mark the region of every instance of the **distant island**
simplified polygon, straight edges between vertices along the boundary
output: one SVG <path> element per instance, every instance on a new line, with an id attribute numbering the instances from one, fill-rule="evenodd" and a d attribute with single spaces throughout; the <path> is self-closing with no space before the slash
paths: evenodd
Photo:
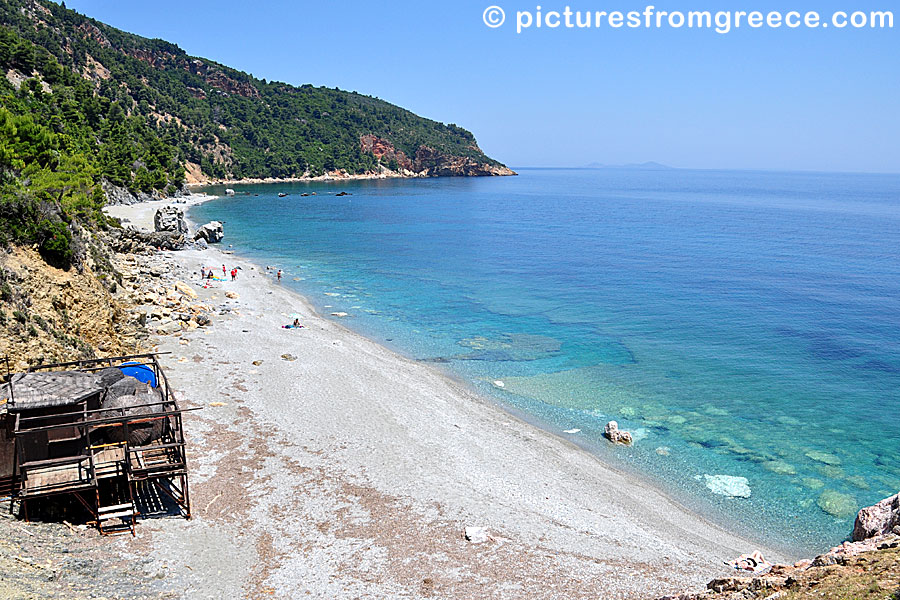
<path id="1" fill-rule="evenodd" d="M 651 170 L 655 171 L 674 170 L 677 168 L 652 161 L 641 163 L 633 163 L 618 165 L 609 165 L 597 162 L 593 162 L 581 168 L 590 169 L 614 169 L 637 170 Z"/>

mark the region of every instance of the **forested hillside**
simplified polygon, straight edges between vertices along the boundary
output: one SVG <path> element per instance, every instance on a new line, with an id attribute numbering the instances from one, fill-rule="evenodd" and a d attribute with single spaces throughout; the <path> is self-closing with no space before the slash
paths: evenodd
<path id="1" fill-rule="evenodd" d="M 16 241 L 36 244 L 46 258 L 65 265 L 72 259 L 71 236 L 75 224 L 104 227 L 102 184 L 126 188 L 134 193 L 167 195 L 182 187 L 186 179 L 314 176 L 330 173 L 360 174 L 389 172 L 410 176 L 511 174 L 509 170 L 481 153 L 473 135 L 460 127 L 428 120 L 378 99 L 339 90 L 268 82 L 205 59 L 192 58 L 172 43 L 126 33 L 45 0 L 0 0 L 0 133 L 0 243 Z"/>
<path id="2" fill-rule="evenodd" d="M 52 58 L 58 66 L 88 80 L 99 104 L 87 116 L 96 121 L 119 115 L 137 117 L 176 150 L 175 159 L 199 166 L 205 174 L 217 177 L 277 177 L 315 175 L 335 170 L 357 173 L 378 171 L 380 157 L 387 167 L 427 170 L 441 156 L 467 159 L 468 166 L 458 174 L 488 174 L 500 164 L 482 154 L 472 134 L 462 128 L 425 119 L 383 101 L 354 93 L 306 85 L 299 87 L 259 79 L 208 60 L 188 56 L 176 45 L 162 40 L 142 38 L 113 28 L 46 0 L 3 0 L 0 4 L 0 21 L 4 30 L 0 59 L 5 70 L 14 69 L 25 76 L 46 71 Z M 53 71 L 45 81 L 53 86 L 60 77 Z M 386 158 L 381 151 L 391 147 Z"/>

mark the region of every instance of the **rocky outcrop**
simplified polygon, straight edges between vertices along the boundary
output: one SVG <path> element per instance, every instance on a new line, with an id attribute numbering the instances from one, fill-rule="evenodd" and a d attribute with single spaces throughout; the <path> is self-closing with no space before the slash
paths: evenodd
<path id="1" fill-rule="evenodd" d="M 900 534 L 900 492 L 898 494 L 884 500 L 871 507 L 863 508 L 857 515 L 853 531 L 852 538 L 855 542 L 891 533 Z"/>
<path id="2" fill-rule="evenodd" d="M 156 210 L 154 217 L 154 227 L 156 232 L 170 232 L 180 234 L 187 235 L 189 230 L 186 222 L 184 218 L 184 211 L 175 206 L 165 206 Z"/>
<path id="3" fill-rule="evenodd" d="M 194 240 L 198 240 L 202 239 L 208 243 L 219 243 L 224 237 L 224 228 L 222 223 L 217 221 L 212 221 L 200 227 L 194 235 Z"/>
<path id="4" fill-rule="evenodd" d="M 205 62 L 199 59 L 192 59 L 186 65 L 186 69 L 202 78 L 212 87 L 229 94 L 238 95 L 248 98 L 260 98 L 259 91 L 248 81 L 240 81 L 228 75 L 219 67 Z"/>
<path id="5" fill-rule="evenodd" d="M 171 250 L 180 250 L 186 248 L 187 240 L 183 233 L 163 231 L 159 232 L 151 232 L 141 231 L 130 227 L 114 232 L 110 241 L 111 247 L 118 252 L 143 253 L 156 249 Z"/>
<path id="6" fill-rule="evenodd" d="M 131 205 L 143 202 L 163 199 L 168 196 L 159 191 L 155 190 L 151 193 L 140 192 L 135 194 L 123 187 L 116 186 L 105 180 L 100 183 L 106 197 L 108 205 Z M 179 191 L 174 195 L 178 196 L 183 194 L 183 191 Z"/>
<path id="7" fill-rule="evenodd" d="M 633 442 L 633 438 L 630 432 L 619 430 L 618 425 L 616 421 L 609 421 L 605 427 L 604 431 L 604 435 L 611 443 L 616 444 L 631 445 Z"/>
<path id="8" fill-rule="evenodd" d="M 505 176 L 516 175 L 513 171 L 502 165 L 483 162 L 467 157 L 447 155 L 426 146 L 420 146 L 417 151 L 414 163 L 414 170 L 428 177 L 459 176 Z"/>
<path id="9" fill-rule="evenodd" d="M 792 565 L 774 565 L 767 572 L 752 576 L 721 577 L 709 582 L 705 591 L 663 597 L 658 600 L 773 600 L 777 598 L 791 598 L 797 600 L 825 598 L 896 598 L 900 592 L 900 493 L 859 511 L 853 534 L 854 542 L 846 542 L 811 560 L 802 560 Z"/>
<path id="10" fill-rule="evenodd" d="M 360 146 L 362 152 L 374 155 L 385 166 L 396 162 L 396 170 L 400 175 L 421 177 L 460 176 L 511 176 L 517 174 L 503 165 L 486 161 L 479 161 L 473 158 L 446 154 L 424 145 L 418 148 L 414 157 L 410 158 L 405 152 L 394 147 L 393 143 L 374 135 L 361 135 Z M 472 150 L 480 151 L 477 147 Z"/>

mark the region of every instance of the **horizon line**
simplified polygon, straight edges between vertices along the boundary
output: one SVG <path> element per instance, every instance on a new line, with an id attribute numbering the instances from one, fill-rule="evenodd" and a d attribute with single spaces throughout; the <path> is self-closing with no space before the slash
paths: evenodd
<path id="1" fill-rule="evenodd" d="M 900 170 L 894 171 L 862 171 L 840 170 L 803 169 L 764 167 L 677 167 L 666 164 L 649 161 L 649 163 L 639 163 L 593 167 L 587 166 L 569 166 L 511 165 L 510 168 L 517 170 L 615 170 L 646 171 L 679 171 L 744 172 L 793 173 L 848 175 L 900 175 Z M 642 167 L 646 164 L 657 165 L 663 168 Z"/>

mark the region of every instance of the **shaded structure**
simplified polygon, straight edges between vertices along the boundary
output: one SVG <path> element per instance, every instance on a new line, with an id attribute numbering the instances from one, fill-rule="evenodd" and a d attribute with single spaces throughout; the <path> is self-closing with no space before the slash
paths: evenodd
<path id="1" fill-rule="evenodd" d="M 182 414 L 155 353 L 37 366 L 25 373 L 7 374 L 7 382 L 0 387 L 0 400 L 5 401 L 0 411 L 0 494 L 10 499 L 11 510 L 18 501 L 22 513 L 27 520 L 30 501 L 68 494 L 88 510 L 101 534 L 135 533 L 135 521 L 143 513 L 138 507 L 161 506 L 160 498 L 168 498 L 186 518 L 191 518 Z"/>

